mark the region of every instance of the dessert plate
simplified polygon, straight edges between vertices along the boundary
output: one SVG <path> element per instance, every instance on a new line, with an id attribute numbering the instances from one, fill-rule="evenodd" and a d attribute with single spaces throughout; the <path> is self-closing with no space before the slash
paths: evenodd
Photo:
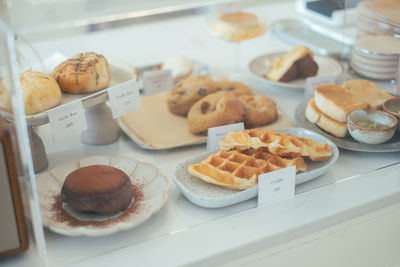
<path id="1" fill-rule="evenodd" d="M 175 172 L 174 180 L 178 187 L 185 196 L 187 198 L 196 205 L 209 208 L 217 208 L 232 205 L 256 197 L 258 193 L 258 187 L 254 187 L 241 191 L 227 189 L 217 185 L 207 183 L 191 175 L 188 171 L 188 167 L 190 164 L 197 163 L 206 158 L 212 153 L 217 151 L 213 151 L 198 155 L 183 162 L 178 165 Z M 331 166 L 335 163 L 339 155 L 339 151 L 335 144 L 328 139 L 310 130 L 299 128 L 289 128 L 279 130 L 279 131 L 310 138 L 318 142 L 327 142 L 331 148 L 332 152 L 332 156 L 329 160 L 322 162 L 313 162 L 306 159 L 307 166 L 307 170 L 308 171 L 296 174 L 296 184 L 300 184 L 311 180 L 319 176 L 328 171 Z"/>
<path id="2" fill-rule="evenodd" d="M 80 160 L 63 164 L 56 167 L 37 177 L 36 180 L 42 219 L 44 226 L 57 233 L 70 236 L 84 235 L 89 236 L 99 236 L 111 234 L 118 231 L 130 229 L 144 222 L 161 209 L 167 200 L 169 187 L 167 178 L 163 176 L 157 168 L 149 163 L 141 162 L 132 158 L 120 156 L 91 156 Z M 116 214 L 110 215 L 103 215 L 87 212 L 80 212 L 73 209 L 67 204 L 61 202 L 60 194 L 63 183 L 67 175 L 78 168 L 96 164 L 109 165 L 121 169 L 130 177 L 133 187 L 135 201 L 125 210 Z"/>
<path id="3" fill-rule="evenodd" d="M 324 131 L 314 124 L 308 121 L 305 116 L 305 112 L 307 105 L 311 98 L 307 98 L 302 102 L 299 105 L 296 109 L 295 117 L 295 121 L 298 126 L 304 128 L 309 129 L 322 135 L 330 140 L 336 144 L 340 148 L 354 151 L 367 152 L 396 152 L 400 151 L 400 135 L 398 131 L 395 135 L 390 140 L 385 143 L 381 144 L 366 144 L 358 142 L 349 135 L 345 138 L 338 138 Z"/>
<path id="4" fill-rule="evenodd" d="M 266 75 L 276 59 L 283 56 L 287 52 L 279 52 L 260 56 L 252 60 L 249 64 L 249 68 L 251 73 L 260 80 L 264 82 L 266 85 L 279 87 L 287 89 L 294 89 L 303 90 L 305 87 L 306 79 L 299 79 L 289 82 L 277 82 L 269 80 Z M 318 71 L 316 76 L 320 76 L 333 74 L 336 79 L 340 75 L 342 71 L 342 67 L 340 63 L 334 59 L 326 56 L 314 55 L 314 59 L 319 67 Z"/>

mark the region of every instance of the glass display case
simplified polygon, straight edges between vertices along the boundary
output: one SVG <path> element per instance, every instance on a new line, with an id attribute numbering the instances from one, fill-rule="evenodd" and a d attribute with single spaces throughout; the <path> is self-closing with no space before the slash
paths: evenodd
<path id="1" fill-rule="evenodd" d="M 8 266 L 98 266 L 136 264 L 143 266 L 174 265 L 220 265 L 264 250 L 400 202 L 400 137 L 398 129 L 389 140 L 381 144 L 369 144 L 358 141 L 348 133 L 347 118 L 333 125 L 346 130 L 343 136 L 306 115 L 318 85 L 327 83 L 344 91 L 344 83 L 358 79 L 370 80 L 379 90 L 379 109 L 386 98 L 398 96 L 399 59 L 397 21 L 388 21 L 358 8 L 370 5 L 368 1 L 361 1 L 351 8 L 357 19 L 347 23 L 348 16 L 334 17 L 337 24 L 328 27 L 355 25 L 356 29 L 353 41 L 331 40 L 310 23 L 299 5 L 307 6 L 306 1 L 170 1 L 166 2 L 130 1 L 39 1 L 2 1 L 1 42 L 1 80 L 12 104 L 8 110 L 1 105 L 1 115 L 14 129 L 21 166 L 20 182 L 30 243 L 27 252 L 0 260 Z M 178 113 L 183 109 L 174 109 L 170 90 L 180 96 L 193 91 L 199 102 L 210 91 L 245 91 L 256 99 L 266 97 L 271 100 L 268 112 L 275 108 L 274 119 L 265 127 L 280 131 L 286 138 L 293 135 L 313 141 L 300 141 L 312 147 L 322 143 L 329 153 L 316 160 L 311 152 L 285 147 L 290 154 L 280 154 L 264 139 L 260 152 L 278 155 L 284 166 L 293 165 L 302 170 L 292 177 L 294 192 L 292 196 L 259 206 L 257 182 L 248 188 L 232 189 L 205 182 L 195 177 L 189 168 L 210 156 L 206 146 L 210 138 L 196 128 L 209 107 L 201 106 L 192 126 L 191 108 L 187 118 Z M 128 205 L 110 215 L 91 208 L 84 211 L 65 203 L 74 190 L 97 190 L 100 186 L 104 192 L 91 195 L 101 199 L 108 198 L 100 180 L 106 166 L 122 170 L 134 197 Z M 24 104 L 18 76 L 27 70 L 37 71 L 53 78 L 63 91 L 57 104 L 34 114 L 24 114 Z M 235 151 L 241 155 L 230 155 L 231 162 L 217 168 L 225 173 L 246 161 L 246 171 L 235 170 L 243 180 L 246 172 L 255 169 L 257 176 L 265 171 L 258 170 L 262 156 L 247 159 L 255 148 L 247 144 L 238 144 L 249 150 L 239 149 L 225 140 L 230 150 L 208 160 L 211 165 L 227 159 L 224 153 Z M 298 72 L 293 80 L 275 79 L 270 70 L 289 58 L 288 53 L 296 46 L 304 51 L 317 67 L 313 74 L 302 76 L 299 58 L 290 65 Z M 255 34 L 239 44 L 215 36 L 210 30 L 210 17 L 219 22 L 218 30 L 226 33 L 246 31 L 256 25 Z M 372 33 L 361 32 L 366 22 L 370 30 L 374 24 L 381 38 L 391 38 L 382 45 L 364 47 L 373 43 L 362 39 Z M 96 90 L 89 92 L 78 75 L 83 64 L 91 71 Z M 80 174 L 77 187 L 69 187 L 63 182 L 75 172 L 94 165 L 93 173 Z M 69 68 L 74 74 L 71 90 L 63 81 Z M 246 109 L 238 96 L 227 93 L 242 110 L 241 120 Z M 353 95 L 364 109 L 373 105 Z M 111 75 L 103 88 L 99 85 L 107 74 Z M 238 110 L 230 110 L 222 118 L 231 117 Z M 187 82 L 192 76 L 206 77 Z M 365 68 L 375 68 L 368 73 L 362 72 Z M 180 87 L 191 89 L 181 93 Z M 382 71 L 386 76 L 375 77 Z M 81 182 L 94 176 L 90 182 Z"/>

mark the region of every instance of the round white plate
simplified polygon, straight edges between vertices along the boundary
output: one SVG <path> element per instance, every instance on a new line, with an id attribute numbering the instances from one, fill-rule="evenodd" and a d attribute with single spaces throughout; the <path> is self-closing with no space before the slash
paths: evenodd
<path id="1" fill-rule="evenodd" d="M 397 68 L 390 68 L 382 66 L 377 66 L 369 64 L 366 64 L 355 59 L 351 59 L 351 64 L 357 67 L 369 72 L 387 75 L 395 75 Z"/>
<path id="2" fill-rule="evenodd" d="M 163 176 L 156 167 L 148 163 L 141 162 L 132 158 L 120 156 L 91 156 L 80 160 L 63 164 L 56 167 L 38 176 L 36 180 L 42 219 L 44 226 L 57 233 L 70 236 L 84 235 L 91 236 L 99 236 L 111 234 L 115 232 L 132 228 L 144 222 L 159 210 L 167 201 L 169 187 L 167 178 Z M 60 201 L 60 194 L 63 183 L 67 175 L 78 168 L 97 164 L 108 165 L 121 169 L 130 177 L 134 189 L 135 201 L 126 209 L 118 214 L 110 215 L 103 215 L 86 212 L 81 212 L 74 210 L 67 204 Z"/>
<path id="3" fill-rule="evenodd" d="M 361 75 L 372 79 L 383 80 L 387 80 L 394 79 L 395 77 L 395 73 L 382 73 L 374 71 L 369 70 L 354 64 L 351 61 L 350 65 L 353 70 L 357 73 Z"/>
<path id="4" fill-rule="evenodd" d="M 379 60 L 375 60 L 367 58 L 355 53 L 352 53 L 351 57 L 351 61 L 358 64 L 359 65 L 366 65 L 379 68 L 379 70 L 390 71 L 396 71 L 397 67 L 397 62 L 395 61 Z"/>
<path id="5" fill-rule="evenodd" d="M 275 82 L 268 79 L 266 75 L 276 59 L 283 56 L 287 52 L 279 52 L 260 56 L 252 60 L 249 64 L 249 68 L 251 73 L 264 82 L 268 85 L 275 86 L 283 88 L 292 89 L 297 89 L 301 90 L 305 88 L 306 79 L 299 79 L 289 82 Z M 318 71 L 316 76 L 321 76 L 325 75 L 332 74 L 336 77 L 340 75 L 342 71 L 342 67 L 339 62 L 332 58 L 318 55 L 314 55 L 314 59 L 319 67 Z"/>
<path id="6" fill-rule="evenodd" d="M 258 192 L 258 187 L 256 186 L 242 191 L 226 189 L 220 186 L 204 182 L 204 181 L 189 174 L 188 167 L 190 164 L 197 163 L 207 158 L 212 153 L 216 151 L 200 154 L 181 163 L 176 168 L 174 180 L 178 187 L 187 199 L 197 205 L 208 208 L 219 208 L 239 203 L 257 196 Z M 311 180 L 325 173 L 336 161 L 339 155 L 339 151 L 335 144 L 328 139 L 310 130 L 299 128 L 289 128 L 279 130 L 279 131 L 310 138 L 318 142 L 327 142 L 331 148 L 332 152 L 332 156 L 329 160 L 321 162 L 314 162 L 306 159 L 307 166 L 307 170 L 308 171 L 296 174 L 296 184 L 300 184 Z"/>

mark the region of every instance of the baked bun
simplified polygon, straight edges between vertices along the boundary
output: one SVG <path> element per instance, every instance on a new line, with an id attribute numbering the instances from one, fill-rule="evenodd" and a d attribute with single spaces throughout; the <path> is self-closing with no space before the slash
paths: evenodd
<path id="1" fill-rule="evenodd" d="M 243 95 L 238 97 L 240 101 L 244 104 L 245 108 L 244 123 L 246 128 L 251 128 L 265 125 L 271 123 L 277 119 L 277 110 L 275 102 L 271 98 L 264 96 L 258 95 L 260 96 Z"/>
<path id="2" fill-rule="evenodd" d="M 241 82 L 225 80 L 215 81 L 215 86 L 218 92 L 219 91 L 226 91 L 233 94 L 237 96 L 244 95 L 248 95 L 252 93 L 251 90 L 251 88 Z"/>
<path id="3" fill-rule="evenodd" d="M 133 198 L 133 193 L 131 181 L 127 175 L 122 170 L 106 165 L 92 165 L 77 169 L 68 175 L 64 182 L 61 193 L 62 201 L 69 203 L 72 208 L 81 211 L 88 211 L 103 214 L 110 214 L 120 212 L 129 206 Z"/>
<path id="4" fill-rule="evenodd" d="M 207 132 L 208 128 L 235 123 L 242 122 L 245 112 L 244 104 L 234 95 L 226 92 L 216 92 L 218 93 L 211 94 L 201 99 L 193 105 L 188 114 L 188 119 L 189 131 L 194 134 Z"/>
<path id="5" fill-rule="evenodd" d="M 279 82 L 288 82 L 296 79 L 303 78 L 311 77 L 316 75 L 318 71 L 318 66 L 313 57 L 312 51 L 306 47 L 302 46 L 296 46 L 282 57 L 275 60 L 272 66 L 267 74 L 267 78 L 272 81 Z"/>
<path id="6" fill-rule="evenodd" d="M 186 116 L 193 104 L 202 98 L 211 93 L 217 92 L 213 80 L 208 76 L 203 76 L 199 75 L 197 76 L 192 76 L 181 81 L 177 84 L 175 86 L 168 97 L 168 107 L 171 112 L 178 115 Z"/>
<path id="7" fill-rule="evenodd" d="M 61 92 L 60 88 L 55 79 L 51 76 L 40 72 L 34 71 L 29 71 L 21 74 L 20 77 L 20 82 L 24 104 L 25 114 L 30 115 L 45 111 L 59 104 L 61 100 Z"/>
<path id="8" fill-rule="evenodd" d="M 97 91 L 105 88 L 109 85 L 111 78 L 111 73 L 109 65 L 107 61 L 104 57 L 93 52 L 88 52 L 86 53 L 81 53 L 76 55 L 72 58 L 65 61 L 58 65 L 53 71 L 52 75 L 58 83 L 62 91 L 70 93 L 87 93 Z"/>

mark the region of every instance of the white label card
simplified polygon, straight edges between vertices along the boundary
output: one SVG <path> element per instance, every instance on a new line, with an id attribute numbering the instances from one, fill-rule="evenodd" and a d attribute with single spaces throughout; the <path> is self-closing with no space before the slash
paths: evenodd
<path id="1" fill-rule="evenodd" d="M 326 75 L 316 76 L 307 78 L 306 81 L 306 85 L 304 93 L 304 97 L 314 96 L 314 92 L 317 86 L 321 84 L 334 84 L 335 80 L 335 76 L 332 74 L 328 74 Z"/>
<path id="2" fill-rule="evenodd" d="M 210 128 L 208 129 L 207 150 L 208 151 L 219 149 L 219 142 L 224 139 L 225 135 L 230 132 L 238 132 L 244 130 L 244 126 L 243 122 L 240 123 L 232 124 L 216 127 Z"/>
<path id="3" fill-rule="evenodd" d="M 243 10 L 243 1 L 234 1 L 225 3 L 217 4 L 216 7 L 216 12 L 217 14 L 232 13 L 239 12 Z"/>
<path id="4" fill-rule="evenodd" d="M 112 116 L 114 119 L 130 112 L 136 109 L 140 108 L 141 104 L 139 90 L 137 82 L 135 80 L 131 80 L 113 87 L 108 89 L 109 102 L 111 107 L 112 112 Z"/>
<path id="5" fill-rule="evenodd" d="M 145 95 L 150 95 L 158 93 L 163 91 L 167 91 L 172 89 L 174 84 L 172 76 L 171 70 L 155 70 L 153 71 L 148 71 L 143 73 L 143 90 Z"/>
<path id="6" fill-rule="evenodd" d="M 53 136 L 55 140 L 60 140 L 68 138 L 73 136 L 80 135 L 83 131 L 87 129 L 87 124 L 83 106 L 81 100 L 78 100 L 61 105 L 62 106 L 51 109 L 47 111 L 52 131 Z"/>
<path id="7" fill-rule="evenodd" d="M 286 168 L 271 172 L 259 175 L 258 178 L 258 206 L 270 203 L 287 198 L 295 196 L 296 167 L 296 166 L 291 166 Z"/>

